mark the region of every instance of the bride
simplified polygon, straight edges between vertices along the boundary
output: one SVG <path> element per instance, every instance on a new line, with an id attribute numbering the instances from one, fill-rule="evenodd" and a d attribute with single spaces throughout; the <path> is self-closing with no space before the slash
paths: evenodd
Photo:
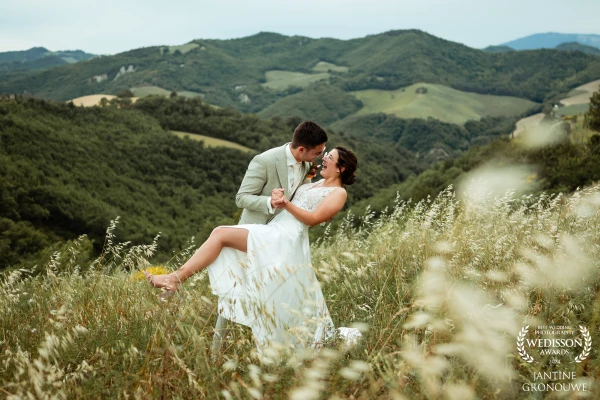
<path id="1" fill-rule="evenodd" d="M 324 155 L 320 174 L 325 179 L 300 186 L 291 202 L 283 195 L 283 189 L 273 189 L 272 198 L 284 207 L 267 225 L 249 224 L 216 227 L 210 236 L 187 262 L 174 273 L 161 275 L 146 274 L 147 279 L 154 287 L 163 288 L 168 291 L 176 291 L 183 282 L 197 272 L 207 268 L 212 290 L 218 297 L 218 313 L 225 318 L 250 327 L 259 347 L 276 342 L 289 348 L 316 347 L 333 334 L 334 327 L 319 284 L 312 268 L 308 234 L 308 228 L 329 220 L 342 209 L 347 197 L 345 186 L 354 183 L 357 159 L 352 150 L 339 146 Z"/>

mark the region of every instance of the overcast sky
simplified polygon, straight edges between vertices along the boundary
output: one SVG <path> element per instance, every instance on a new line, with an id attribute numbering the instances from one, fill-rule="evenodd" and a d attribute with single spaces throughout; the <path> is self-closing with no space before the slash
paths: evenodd
<path id="1" fill-rule="evenodd" d="M 420 29 L 436 36 L 477 48 L 502 43 L 535 33 L 550 32 L 600 34 L 600 0 L 571 0 L 558 6 L 547 0 L 300 0 L 198 0 L 194 1 L 174 0 L 0 0 L 0 51 L 22 50 L 41 45 L 51 50 L 81 49 L 94 54 L 111 54 L 145 46 L 182 44 L 194 39 L 209 38 L 227 39 L 247 36 L 263 31 L 277 32 L 286 35 L 300 35 L 314 38 L 327 37 L 350 39 L 397 29 Z"/>

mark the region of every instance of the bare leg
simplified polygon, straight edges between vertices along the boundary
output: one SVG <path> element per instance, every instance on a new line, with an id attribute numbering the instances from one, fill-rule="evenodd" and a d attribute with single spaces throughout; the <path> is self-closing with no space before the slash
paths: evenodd
<path id="1" fill-rule="evenodd" d="M 210 236 L 187 262 L 173 274 L 158 275 L 146 274 L 148 281 L 156 287 L 163 287 L 169 290 L 176 290 L 179 285 L 194 274 L 205 268 L 214 262 L 224 247 L 230 247 L 246 253 L 247 247 L 248 230 L 239 228 L 217 227 Z"/>

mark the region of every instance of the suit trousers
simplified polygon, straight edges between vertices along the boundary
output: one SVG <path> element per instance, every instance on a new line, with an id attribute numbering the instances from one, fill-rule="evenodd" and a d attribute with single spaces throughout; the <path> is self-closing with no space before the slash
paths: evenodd
<path id="1" fill-rule="evenodd" d="M 230 333 L 235 324 L 231 321 L 225 318 L 220 315 L 218 315 L 216 324 L 214 329 L 214 333 L 212 345 L 211 350 L 212 354 L 215 355 L 220 352 L 222 345 L 223 341 Z"/>

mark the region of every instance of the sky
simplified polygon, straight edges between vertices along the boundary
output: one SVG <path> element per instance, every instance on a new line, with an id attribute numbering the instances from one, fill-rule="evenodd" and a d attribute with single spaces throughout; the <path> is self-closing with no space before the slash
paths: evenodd
<path id="1" fill-rule="evenodd" d="M 296 1 L 280 0 L 102 0 L 0 0 L 0 51 L 23 50 L 42 45 L 52 51 L 80 49 L 92 54 L 114 54 L 136 48 L 160 45 L 180 45 L 195 39 L 225 39 L 245 37 L 263 31 L 274 32 L 289 36 L 300 35 L 313 38 L 330 37 L 341 39 L 357 38 L 392 30 L 419 29 L 439 37 L 477 48 L 500 44 L 532 34 L 550 32 L 592 34 L 600 34 L 600 0 L 572 0 L 558 8 L 547 0 L 303 0 Z"/>

